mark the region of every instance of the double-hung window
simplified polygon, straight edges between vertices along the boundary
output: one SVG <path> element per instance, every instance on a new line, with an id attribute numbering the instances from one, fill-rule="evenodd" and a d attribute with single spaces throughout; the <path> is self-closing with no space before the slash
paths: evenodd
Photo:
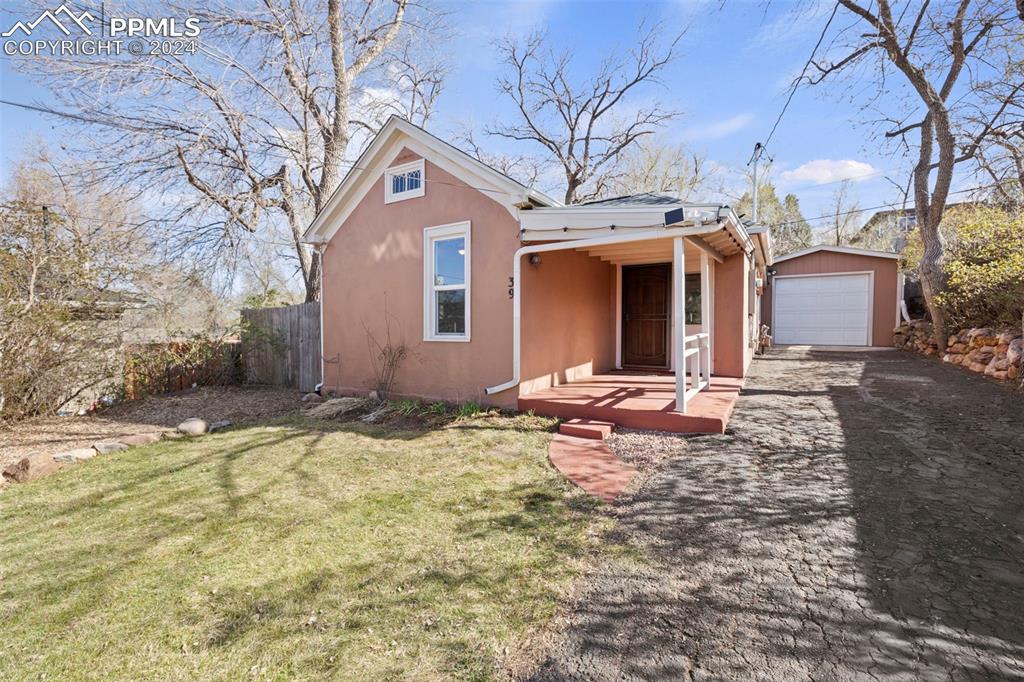
<path id="1" fill-rule="evenodd" d="M 471 256 L 470 221 L 424 229 L 424 339 L 430 341 L 470 341 L 470 260 Z"/>
<path id="2" fill-rule="evenodd" d="M 424 163 L 423 158 L 412 162 L 388 168 L 385 174 L 385 203 L 390 203 L 416 197 L 424 196 Z"/>

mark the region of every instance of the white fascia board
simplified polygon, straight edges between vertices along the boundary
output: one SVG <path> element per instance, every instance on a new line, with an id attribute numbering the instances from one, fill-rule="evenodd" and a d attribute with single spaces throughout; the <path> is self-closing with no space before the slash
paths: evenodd
<path id="1" fill-rule="evenodd" d="M 890 252 L 879 251 L 846 247 L 823 245 L 818 245 L 812 247 L 778 257 L 773 260 L 776 263 L 784 261 L 822 251 L 840 253 L 870 257 L 886 258 L 898 260 L 901 255 Z"/>
<path id="2" fill-rule="evenodd" d="M 571 239 L 579 237 L 568 235 L 575 230 L 608 228 L 612 225 L 624 228 L 652 227 L 663 225 L 666 211 L 678 207 L 668 206 L 655 209 L 650 207 L 591 207 L 539 208 L 519 212 L 520 226 L 526 233 L 539 233 L 552 232 L 550 239 Z M 563 228 L 570 228 L 569 232 L 564 232 Z"/>

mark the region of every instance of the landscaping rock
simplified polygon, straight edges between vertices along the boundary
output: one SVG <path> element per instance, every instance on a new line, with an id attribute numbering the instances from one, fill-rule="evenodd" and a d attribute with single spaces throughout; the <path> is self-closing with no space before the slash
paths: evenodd
<path id="1" fill-rule="evenodd" d="M 378 407 L 361 418 L 361 421 L 368 423 L 377 423 L 383 419 L 389 412 L 389 406 L 385 404 Z"/>
<path id="2" fill-rule="evenodd" d="M 197 436 L 202 435 L 208 432 L 209 426 L 206 421 L 198 418 L 189 418 L 177 426 L 177 431 L 185 435 L 192 436 Z"/>
<path id="3" fill-rule="evenodd" d="M 1006 350 L 1008 363 L 1011 366 L 1020 364 L 1024 358 L 1024 338 L 1016 338 L 1009 342 Z"/>
<path id="4" fill-rule="evenodd" d="M 348 416 L 355 417 L 366 412 L 373 405 L 368 399 L 359 397 L 342 397 L 328 400 L 321 404 L 309 409 L 306 414 L 317 419 L 334 419 Z"/>
<path id="5" fill-rule="evenodd" d="M 959 366 L 997 380 L 1014 380 L 1024 375 L 1024 339 L 1016 328 L 997 330 L 983 326 L 950 334 L 947 339 L 949 345 L 941 355 L 942 362 Z M 936 350 L 929 337 L 931 327 L 924 322 L 917 321 L 898 326 L 894 335 L 894 346 L 926 355 L 936 355 Z"/>
<path id="6" fill-rule="evenodd" d="M 304 394 L 301 398 L 302 402 L 313 403 L 320 403 L 324 400 L 322 396 L 314 392 Z"/>
<path id="7" fill-rule="evenodd" d="M 184 438 L 185 434 L 178 431 L 174 429 L 169 429 L 164 431 L 160 434 L 162 439 L 166 439 L 173 440 Z"/>
<path id="8" fill-rule="evenodd" d="M 371 390 L 368 395 L 369 400 L 376 402 L 380 402 L 380 396 L 377 390 Z"/>
<path id="9" fill-rule="evenodd" d="M 60 464 L 71 464 L 90 459 L 96 456 L 97 452 L 93 447 L 80 448 L 59 452 L 51 456 L 53 460 Z"/>
<path id="10" fill-rule="evenodd" d="M 225 429 L 230 427 L 234 424 L 229 420 L 220 420 L 210 423 L 207 431 L 212 432 Z"/>
<path id="11" fill-rule="evenodd" d="M 12 482 L 22 483 L 34 480 L 59 470 L 61 463 L 54 460 L 50 453 L 37 453 L 25 457 L 7 467 L 3 472 L 3 478 Z"/>
<path id="12" fill-rule="evenodd" d="M 131 446 L 137 446 L 155 443 L 161 440 L 161 434 L 153 433 L 147 433 L 145 434 L 136 434 L 125 437 L 120 440 L 125 444 Z"/>
<path id="13" fill-rule="evenodd" d="M 114 441 L 107 442 L 98 442 L 93 444 L 93 449 L 99 454 L 107 454 L 127 450 L 129 446 L 125 443 Z"/>

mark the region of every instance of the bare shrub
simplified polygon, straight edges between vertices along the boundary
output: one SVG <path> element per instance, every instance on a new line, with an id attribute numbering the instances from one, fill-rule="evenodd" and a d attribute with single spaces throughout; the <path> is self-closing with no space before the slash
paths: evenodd
<path id="1" fill-rule="evenodd" d="M 240 364 L 239 343 L 202 336 L 198 336 L 188 340 L 162 344 L 148 344 L 131 347 L 127 351 L 124 374 L 124 398 L 131 400 L 138 399 L 148 395 L 157 395 L 185 389 L 194 386 L 230 385 L 238 382 L 240 374 Z"/>
<path id="2" fill-rule="evenodd" d="M 385 301 L 384 314 L 384 326 L 383 339 L 379 338 L 364 322 L 371 363 L 375 377 L 375 388 L 379 400 L 384 401 L 388 400 L 392 393 L 398 371 L 404 361 L 410 354 L 411 350 L 402 339 L 397 341 L 392 337 L 391 320 Z"/>

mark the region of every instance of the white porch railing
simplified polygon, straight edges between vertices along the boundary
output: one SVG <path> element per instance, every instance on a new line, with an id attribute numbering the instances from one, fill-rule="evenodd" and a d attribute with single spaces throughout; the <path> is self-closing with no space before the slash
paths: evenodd
<path id="1" fill-rule="evenodd" d="M 676 373 L 677 383 L 677 402 L 676 411 L 686 413 L 688 401 L 701 391 L 707 389 L 710 385 L 711 372 L 710 367 L 710 335 L 706 332 L 683 337 L 682 346 L 682 354 L 683 366 L 678 368 Z M 689 364 L 690 387 L 686 388 L 686 364 Z"/>

